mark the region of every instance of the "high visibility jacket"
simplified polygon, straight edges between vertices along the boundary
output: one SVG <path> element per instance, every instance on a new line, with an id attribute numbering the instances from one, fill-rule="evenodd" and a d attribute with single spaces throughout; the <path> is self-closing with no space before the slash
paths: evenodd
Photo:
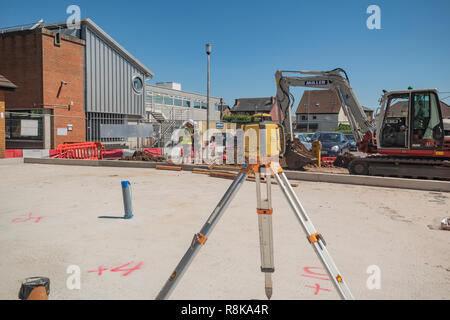
<path id="1" fill-rule="evenodd" d="M 182 138 L 182 144 L 192 144 L 191 130 L 187 127 L 185 127 L 183 131 Z"/>

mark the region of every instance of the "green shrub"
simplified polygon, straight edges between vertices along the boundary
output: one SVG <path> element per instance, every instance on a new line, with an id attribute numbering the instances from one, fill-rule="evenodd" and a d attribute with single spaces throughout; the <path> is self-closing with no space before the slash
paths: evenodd
<path id="1" fill-rule="evenodd" d="M 226 122 L 230 122 L 241 123 L 251 122 L 251 116 L 249 115 L 234 114 L 230 115 L 227 115 L 223 116 L 222 120 Z"/>

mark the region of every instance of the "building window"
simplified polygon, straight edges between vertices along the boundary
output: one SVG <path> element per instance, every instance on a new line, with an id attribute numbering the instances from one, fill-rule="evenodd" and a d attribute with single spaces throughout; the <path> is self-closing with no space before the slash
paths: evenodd
<path id="1" fill-rule="evenodd" d="M 163 99 L 161 95 L 155 95 L 153 99 L 154 104 L 163 104 Z"/>
<path id="2" fill-rule="evenodd" d="M 62 33 L 58 32 L 55 34 L 54 41 L 54 45 L 59 47 L 61 44 L 61 34 Z"/>
<path id="3" fill-rule="evenodd" d="M 216 103 L 215 106 L 215 111 L 220 111 L 220 105 Z"/>
<path id="4" fill-rule="evenodd" d="M 152 97 L 151 93 L 149 94 L 148 92 L 146 95 L 146 102 L 148 103 L 152 103 Z"/>
<path id="5" fill-rule="evenodd" d="M 190 108 L 191 104 L 192 103 L 188 100 L 183 100 L 183 107 L 185 107 Z"/>
<path id="6" fill-rule="evenodd" d="M 301 116 L 302 121 L 303 120 L 307 120 L 308 119 L 307 116 L 303 116 L 305 115 Z"/>
<path id="7" fill-rule="evenodd" d="M 173 104 L 173 100 L 175 100 L 171 97 L 164 97 L 164 104 L 170 106 L 174 105 Z"/>
<path id="8" fill-rule="evenodd" d="M 141 94 L 143 91 L 143 81 L 141 77 L 137 75 L 135 75 L 134 77 L 133 75 L 132 82 L 133 89 L 137 94 Z"/>
<path id="9" fill-rule="evenodd" d="M 195 101 L 194 106 L 194 108 L 200 109 L 201 108 L 200 101 Z"/>
<path id="10" fill-rule="evenodd" d="M 182 102 L 181 98 L 175 98 L 174 101 L 174 105 L 177 106 L 182 106 Z"/>
<path id="11" fill-rule="evenodd" d="M 205 103 L 201 103 L 201 108 L 203 109 L 207 109 L 207 104 Z"/>
<path id="12" fill-rule="evenodd" d="M 317 116 L 313 116 L 313 120 L 316 120 L 317 118 Z"/>

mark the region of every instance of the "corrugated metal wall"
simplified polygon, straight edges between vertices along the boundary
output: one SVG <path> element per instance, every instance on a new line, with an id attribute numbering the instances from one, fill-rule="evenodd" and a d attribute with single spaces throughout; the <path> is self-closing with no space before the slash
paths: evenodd
<path id="1" fill-rule="evenodd" d="M 145 76 L 136 68 L 105 42 L 101 39 L 87 27 L 83 25 L 83 37 L 86 41 L 86 53 L 85 57 L 86 75 L 86 99 L 85 103 L 86 107 L 86 112 L 96 112 L 120 114 L 133 115 L 145 115 L 145 92 L 138 94 L 132 89 L 132 79 L 134 75 L 140 75 L 145 84 Z"/>

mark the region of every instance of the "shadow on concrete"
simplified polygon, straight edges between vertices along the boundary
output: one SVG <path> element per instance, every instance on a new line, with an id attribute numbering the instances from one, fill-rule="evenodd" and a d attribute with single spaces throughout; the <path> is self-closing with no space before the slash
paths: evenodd
<path id="1" fill-rule="evenodd" d="M 122 216 L 123 217 L 112 216 L 100 216 L 97 218 L 102 219 L 126 219 Z"/>

